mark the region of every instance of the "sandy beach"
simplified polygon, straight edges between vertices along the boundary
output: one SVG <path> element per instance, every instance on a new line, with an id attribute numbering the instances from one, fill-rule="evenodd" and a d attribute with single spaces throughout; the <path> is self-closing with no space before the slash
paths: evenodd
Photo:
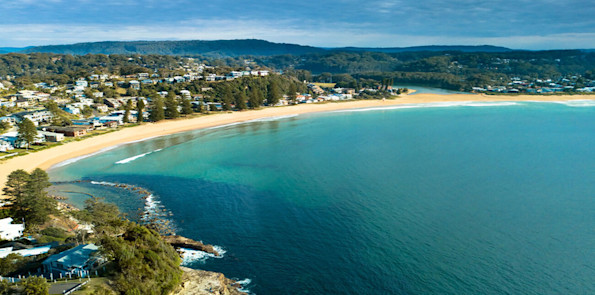
<path id="1" fill-rule="evenodd" d="M 556 95 L 548 96 L 533 96 L 529 95 L 509 96 L 494 96 L 467 94 L 438 95 L 434 94 L 419 94 L 400 97 L 388 100 L 366 100 L 335 103 L 313 104 L 303 104 L 294 106 L 267 108 L 238 112 L 221 113 L 188 119 L 169 120 L 156 123 L 146 123 L 142 125 L 125 129 L 79 141 L 72 142 L 59 146 L 4 161 L 0 164 L 0 188 L 3 188 L 8 175 L 16 169 L 23 169 L 30 171 L 36 168 L 48 169 L 53 165 L 74 158 L 97 152 L 109 147 L 134 141 L 192 130 L 272 117 L 360 108 L 379 107 L 406 104 L 449 102 L 469 102 L 473 101 L 490 102 L 515 101 L 562 101 L 595 99 L 595 96 L 560 96 Z"/>

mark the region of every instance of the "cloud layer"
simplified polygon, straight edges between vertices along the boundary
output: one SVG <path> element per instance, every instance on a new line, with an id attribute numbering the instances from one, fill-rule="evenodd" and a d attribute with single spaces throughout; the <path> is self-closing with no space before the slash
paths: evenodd
<path id="1" fill-rule="evenodd" d="M 0 47 L 72 43 L 79 42 L 113 40 L 241 39 L 254 38 L 327 47 L 336 46 L 356 46 L 377 47 L 440 44 L 455 44 L 468 45 L 489 44 L 528 49 L 595 48 L 595 2 L 574 0 L 561 1 L 539 0 L 535 1 L 461 0 L 457 1 L 437 0 L 420 0 L 416 1 L 394 0 L 357 1 L 353 0 L 305 1 L 290 2 L 274 0 L 249 1 L 231 0 L 192 1 L 184 0 L 157 1 L 113 0 L 95 1 L 85 0 L 57 1 L 19 0 L 3 4 L 0 25 Z"/>

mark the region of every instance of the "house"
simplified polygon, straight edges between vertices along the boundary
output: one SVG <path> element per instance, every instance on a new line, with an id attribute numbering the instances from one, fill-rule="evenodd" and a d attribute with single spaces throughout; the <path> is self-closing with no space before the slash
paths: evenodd
<path id="1" fill-rule="evenodd" d="M 27 108 L 29 105 L 29 101 L 26 99 L 19 98 L 21 99 L 17 99 L 15 103 L 18 108 Z"/>
<path id="2" fill-rule="evenodd" d="M 10 217 L 6 217 L 8 218 L 0 219 L 0 239 L 5 240 L 13 240 L 22 236 L 25 228 L 25 224 L 13 224 L 13 219 Z"/>
<path id="3" fill-rule="evenodd" d="M 145 79 L 149 78 L 150 74 L 149 76 L 149 73 L 138 73 L 137 75 L 138 79 Z"/>
<path id="4" fill-rule="evenodd" d="M 0 152 L 7 152 L 14 149 L 14 147 L 11 142 L 7 141 L 3 139 L 0 139 Z"/>
<path id="5" fill-rule="evenodd" d="M 79 274 L 84 271 L 88 271 L 104 262 L 104 260 L 101 256 L 96 255 L 99 249 L 95 244 L 88 244 L 86 245 L 81 245 L 51 256 L 42 262 L 44 272 L 49 273 L 74 274 Z"/>
<path id="6" fill-rule="evenodd" d="M 130 88 L 137 90 L 140 90 L 140 82 L 136 80 L 132 80 L 129 82 Z"/>
<path id="7" fill-rule="evenodd" d="M 37 247 L 31 248 L 25 248 L 17 250 L 16 251 L 13 247 L 9 247 L 1 248 L 0 251 L 0 258 L 4 258 L 9 255 L 12 254 L 18 254 L 24 257 L 31 256 L 36 256 L 38 255 L 48 253 L 52 246 L 48 245 L 46 246 Z"/>
<path id="8" fill-rule="evenodd" d="M 108 106 L 104 104 L 99 104 L 95 105 L 96 110 L 102 113 L 107 113 L 108 111 Z"/>
<path id="9" fill-rule="evenodd" d="M 78 137 L 86 135 L 87 131 L 87 127 L 77 127 L 67 126 L 65 127 L 55 126 L 44 127 L 45 131 L 53 132 L 57 133 L 61 133 L 69 137 Z"/>
<path id="10" fill-rule="evenodd" d="M 76 87 L 74 88 L 83 88 L 88 87 L 88 83 L 85 79 L 81 78 L 75 82 Z"/>
<path id="11" fill-rule="evenodd" d="M 48 142 L 59 142 L 64 140 L 64 134 L 60 133 L 51 132 L 45 131 L 38 131 L 38 135 L 39 134 L 45 137 L 45 141 Z"/>
<path id="12" fill-rule="evenodd" d="M 49 122 L 53 117 L 53 116 L 51 112 L 46 110 L 41 110 L 37 111 L 34 111 L 22 112 L 14 114 L 19 122 L 25 119 L 26 118 L 32 121 L 36 126 L 40 124 L 38 123 Z"/>
<path id="13" fill-rule="evenodd" d="M 112 108 L 118 108 L 122 105 L 121 104 L 117 99 L 111 98 L 105 98 L 104 101 L 105 105 Z"/>
<path id="14" fill-rule="evenodd" d="M 71 114 L 78 115 L 81 113 L 79 108 L 74 105 L 70 104 L 68 105 L 67 105 L 63 108 L 64 110 L 65 111 Z"/>

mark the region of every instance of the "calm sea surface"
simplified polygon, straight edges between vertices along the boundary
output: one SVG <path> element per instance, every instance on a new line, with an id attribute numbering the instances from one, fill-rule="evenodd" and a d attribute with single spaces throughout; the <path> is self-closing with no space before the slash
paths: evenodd
<path id="1" fill-rule="evenodd" d="M 223 258 L 198 259 L 187 262 L 191 267 L 222 272 L 230 277 L 252 280 L 246 287 L 255 294 L 595 294 L 595 102 L 584 101 L 575 103 L 476 103 L 394 107 L 382 110 L 349 111 L 281 118 L 179 134 L 126 145 L 49 170 L 53 181 L 87 180 L 124 183 L 144 187 L 152 193 L 161 210 L 167 210 L 179 234 L 222 247 L 226 252 Z M 114 187 L 89 183 L 60 184 L 53 189 L 66 192 L 78 204 L 91 193 L 116 203 L 133 218 L 144 203 L 138 196 Z"/>

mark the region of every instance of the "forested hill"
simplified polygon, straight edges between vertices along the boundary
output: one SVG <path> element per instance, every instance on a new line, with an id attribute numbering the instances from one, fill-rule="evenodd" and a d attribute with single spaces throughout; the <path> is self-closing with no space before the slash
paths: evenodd
<path id="1" fill-rule="evenodd" d="M 69 45 L 56 45 L 32 47 L 21 52 L 26 53 L 31 53 L 35 52 L 65 54 L 81 55 L 90 54 L 147 54 L 170 55 L 199 55 L 215 57 L 234 57 L 244 55 L 266 56 L 290 54 L 293 55 L 300 55 L 310 53 L 315 53 L 326 52 L 325 49 L 301 45 L 269 42 L 264 40 L 246 39 L 244 40 L 228 40 L 206 41 L 197 40 L 185 41 L 127 41 L 121 42 L 111 41 L 87 43 L 80 43 Z"/>
<path id="2" fill-rule="evenodd" d="M 472 52 L 508 52 L 512 49 L 487 45 L 475 46 L 425 46 L 381 48 L 363 48 L 355 47 L 333 48 L 321 48 L 294 44 L 276 43 L 263 40 L 246 39 L 244 40 L 228 40 L 206 41 L 195 40 L 189 41 L 124 41 L 120 42 L 112 41 L 73 44 L 69 45 L 51 45 L 26 48 L 22 53 L 31 53 L 35 52 L 78 55 L 93 54 L 147 54 L 170 55 L 198 55 L 214 57 L 235 57 L 245 55 L 262 56 L 285 55 L 300 55 L 313 53 L 338 52 L 377 52 L 390 53 L 430 51 L 428 52 L 447 51 Z"/>
<path id="3" fill-rule="evenodd" d="M 335 48 L 332 50 L 341 51 L 348 51 L 371 52 L 396 53 L 401 52 L 420 52 L 424 51 L 439 52 L 451 51 L 466 52 L 509 52 L 513 49 L 502 47 L 488 45 L 468 46 L 459 46 L 455 45 L 451 46 L 433 45 L 431 46 L 424 46 L 402 47 L 374 48 L 347 47 L 341 48 Z"/>

